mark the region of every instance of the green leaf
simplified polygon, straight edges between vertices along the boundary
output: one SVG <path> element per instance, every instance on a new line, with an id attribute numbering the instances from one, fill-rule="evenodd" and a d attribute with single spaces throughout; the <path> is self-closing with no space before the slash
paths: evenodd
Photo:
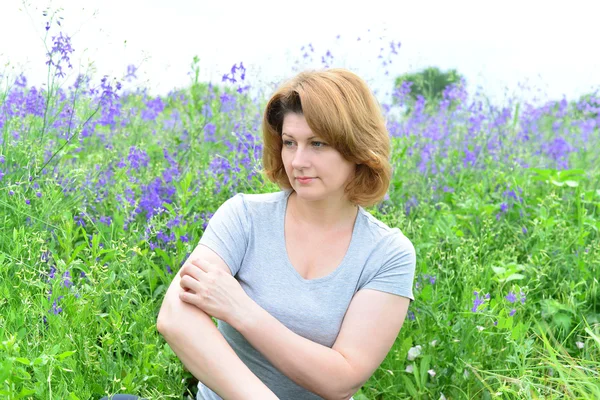
<path id="1" fill-rule="evenodd" d="M 553 320 L 555 324 L 566 331 L 568 331 L 572 325 L 572 321 L 571 317 L 567 314 L 562 312 L 559 312 L 553 316 Z"/>
<path id="2" fill-rule="evenodd" d="M 512 274 L 502 281 L 507 282 L 515 280 L 520 280 L 525 278 L 525 276 L 521 274 L 515 273 L 513 274 Z"/>
<path id="3" fill-rule="evenodd" d="M 32 389 L 24 388 L 23 388 L 19 394 L 17 398 L 23 398 L 29 396 L 30 396 L 36 393 L 36 391 Z"/>
<path id="4" fill-rule="evenodd" d="M 40 365 L 44 365 L 47 363 L 48 359 L 47 357 L 39 357 L 35 359 L 32 364 L 34 366 Z"/>
<path id="5" fill-rule="evenodd" d="M 571 187 L 575 187 L 579 186 L 579 183 L 575 181 L 571 180 L 567 180 L 564 182 L 567 186 Z"/>
<path id="6" fill-rule="evenodd" d="M 75 351 L 66 351 L 57 356 L 58 360 L 60 361 L 66 358 L 71 356 L 77 352 Z"/>
<path id="7" fill-rule="evenodd" d="M 28 366 L 32 364 L 31 363 L 27 358 L 19 357 L 20 358 L 15 358 L 15 362 L 16 361 L 20 363 Z"/>
<path id="8" fill-rule="evenodd" d="M 404 382 L 404 386 L 407 390 L 411 396 L 413 398 L 417 398 L 419 397 L 418 392 L 415 386 L 408 376 L 402 374 L 402 378 Z"/>
<path id="9" fill-rule="evenodd" d="M 80 400 L 80 398 L 76 396 L 73 392 L 70 392 L 69 395 L 69 399 L 72 400 Z"/>
<path id="10" fill-rule="evenodd" d="M 425 355 L 422 359 L 420 365 L 420 369 L 419 367 L 421 379 L 420 380 L 424 386 L 427 381 L 427 377 L 428 373 L 427 371 L 429 370 L 431 356 L 429 355 Z"/>
<path id="11" fill-rule="evenodd" d="M 503 275 L 506 271 L 506 269 L 502 267 L 497 267 L 491 266 L 492 270 L 498 275 Z"/>

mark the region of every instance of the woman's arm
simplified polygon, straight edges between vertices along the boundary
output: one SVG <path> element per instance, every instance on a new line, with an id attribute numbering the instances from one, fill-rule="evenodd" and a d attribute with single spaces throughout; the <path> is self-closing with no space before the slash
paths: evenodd
<path id="1" fill-rule="evenodd" d="M 176 274 L 164 298 L 157 320 L 157 328 L 171 348 L 189 371 L 200 381 L 224 399 L 278 399 L 267 386 L 241 361 L 216 327 L 210 316 L 200 309 L 180 300 L 179 293 L 184 291 L 180 286 L 181 276 Z M 204 258 L 214 262 L 214 257 L 220 258 L 205 246 L 198 246 L 189 258 Z M 223 263 L 225 269 L 230 273 L 228 267 Z"/>
<path id="2" fill-rule="evenodd" d="M 359 389 L 354 390 L 354 376 L 353 369 L 344 356 L 336 350 L 322 345 L 305 338 L 293 332 L 253 301 L 253 308 L 246 314 L 243 320 L 234 321 L 232 326 L 244 336 L 250 344 L 266 357 L 275 367 L 297 384 L 327 400 L 346 400 Z"/>

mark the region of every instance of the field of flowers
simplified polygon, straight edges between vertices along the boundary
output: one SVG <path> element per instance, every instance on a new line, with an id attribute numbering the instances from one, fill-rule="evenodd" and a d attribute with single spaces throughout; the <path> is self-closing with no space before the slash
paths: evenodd
<path id="1" fill-rule="evenodd" d="M 48 33 L 49 84 L 43 89 L 28 85 L 26 77 L 2 78 L 0 105 L 0 399 L 97 399 L 108 393 L 136 393 L 152 399 L 179 398 L 185 393 L 195 395 L 195 382 L 156 330 L 156 316 L 168 285 L 201 236 L 209 218 L 221 203 L 238 192 L 255 193 L 280 190 L 261 176 L 260 119 L 266 96 L 252 96 L 243 63 L 235 64 L 218 85 L 201 82 L 194 62 L 190 86 L 156 98 L 141 90 L 125 92 L 115 79 L 80 76 L 72 86 L 63 85 L 73 51 L 68 35 Z M 600 97 L 589 96 L 576 102 L 550 100 L 536 106 L 512 100 L 499 107 L 456 86 L 449 88 L 435 110 L 421 98 L 408 116 L 400 111 L 410 87 L 399 88 L 392 104 L 383 104 L 393 144 L 394 179 L 385 202 L 368 210 L 390 226 L 398 227 L 412 240 L 417 251 L 416 299 L 391 353 L 354 399 L 472 399 L 600 398 Z"/>

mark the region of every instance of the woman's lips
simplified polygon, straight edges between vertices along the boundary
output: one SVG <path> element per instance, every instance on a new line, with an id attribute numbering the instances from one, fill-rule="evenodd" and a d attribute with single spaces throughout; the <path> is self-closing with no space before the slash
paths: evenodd
<path id="1" fill-rule="evenodd" d="M 296 180 L 302 184 L 306 184 L 311 182 L 316 178 L 296 178 Z"/>

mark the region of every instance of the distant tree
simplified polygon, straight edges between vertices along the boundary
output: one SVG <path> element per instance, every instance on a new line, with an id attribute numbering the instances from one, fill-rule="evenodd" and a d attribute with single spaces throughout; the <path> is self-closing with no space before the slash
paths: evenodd
<path id="1" fill-rule="evenodd" d="M 429 67 L 419 72 L 403 74 L 395 79 L 395 89 L 399 92 L 406 92 L 401 89 L 410 86 L 410 90 L 405 95 L 404 101 L 408 108 L 407 112 L 411 111 L 419 96 L 423 96 L 427 104 L 427 108 L 433 110 L 438 108 L 439 103 L 443 98 L 444 90 L 451 85 L 456 85 L 464 82 L 464 77 L 454 69 L 444 72 L 440 71 L 438 67 Z M 393 101 L 397 102 L 400 100 L 396 97 Z"/>

